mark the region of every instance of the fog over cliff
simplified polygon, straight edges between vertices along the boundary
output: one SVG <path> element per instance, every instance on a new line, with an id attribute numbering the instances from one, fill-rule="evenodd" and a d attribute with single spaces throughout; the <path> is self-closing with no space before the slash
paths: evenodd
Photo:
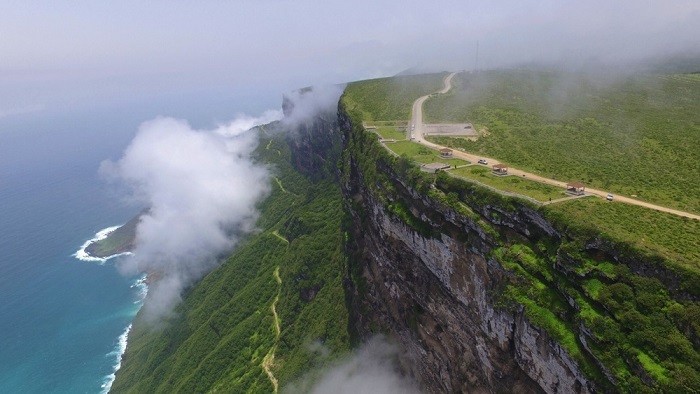
<path id="1" fill-rule="evenodd" d="M 152 284 L 144 310 L 147 317 L 155 319 L 166 315 L 179 300 L 183 289 L 198 279 L 221 261 L 221 254 L 231 249 L 244 234 L 253 230 L 257 214 L 255 204 L 269 192 L 269 169 L 253 162 L 251 155 L 258 143 L 258 136 L 250 127 L 277 119 L 282 115 L 279 111 L 270 111 L 258 118 L 239 116 L 236 120 L 212 130 L 195 130 L 184 120 L 160 117 L 144 123 L 122 157 L 117 162 L 105 161 L 100 170 L 107 178 L 123 186 L 129 199 L 151 209 L 142 216 L 137 228 L 134 254 L 119 260 L 118 267 L 122 273 L 130 275 L 142 272 L 155 273 L 159 279 Z"/>
<path id="2" fill-rule="evenodd" d="M 366 393 L 387 394 L 420 394 L 421 390 L 417 389 L 417 383 L 399 373 L 398 362 L 399 349 L 394 345 L 388 342 L 386 338 L 381 336 L 375 336 L 357 349 L 351 354 L 341 359 L 319 372 L 319 376 L 303 378 L 282 389 L 282 394 L 295 394 L 300 393 L 323 394 L 327 393 L 344 394 Z"/>

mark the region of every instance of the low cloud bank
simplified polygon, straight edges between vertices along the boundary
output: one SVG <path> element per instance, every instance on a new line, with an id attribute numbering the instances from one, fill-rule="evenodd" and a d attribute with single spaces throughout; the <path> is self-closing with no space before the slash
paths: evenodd
<path id="1" fill-rule="evenodd" d="M 401 375 L 397 368 L 398 348 L 390 344 L 382 337 L 375 337 L 362 346 L 350 357 L 341 361 L 321 373 L 319 379 L 306 379 L 291 385 L 283 390 L 284 394 L 308 393 L 315 394 L 355 394 L 359 393 L 374 394 L 420 394 L 417 384 L 407 377 Z"/>
<path id="2" fill-rule="evenodd" d="M 339 99 L 345 89 L 345 85 L 323 85 L 297 90 L 284 95 L 284 110 L 285 116 L 282 122 L 289 126 L 297 126 L 302 123 L 310 121 L 316 116 L 328 113 L 335 115 L 337 108 Z"/>
<path id="3" fill-rule="evenodd" d="M 166 316 L 180 299 L 182 291 L 218 264 L 221 254 L 231 249 L 244 233 L 252 231 L 257 215 L 255 204 L 269 192 L 269 174 L 266 168 L 253 162 L 250 156 L 258 143 L 257 133 L 247 131 L 255 125 L 266 123 L 281 118 L 281 111 L 269 111 L 258 118 L 242 116 L 213 130 L 195 130 L 186 121 L 162 117 L 143 123 L 136 136 L 117 162 L 107 161 L 102 163 L 100 170 L 107 178 L 126 187 L 129 198 L 150 209 L 142 218 L 137 228 L 136 243 L 133 255 L 118 261 L 118 268 L 122 273 L 130 275 L 142 272 L 155 272 L 159 278 L 149 289 L 149 297 L 144 306 L 147 318 L 156 319 Z"/>

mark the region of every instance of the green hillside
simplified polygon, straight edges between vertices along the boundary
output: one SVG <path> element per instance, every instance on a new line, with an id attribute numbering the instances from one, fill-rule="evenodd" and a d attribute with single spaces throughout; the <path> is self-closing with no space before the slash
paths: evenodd
<path id="1" fill-rule="evenodd" d="M 353 82 L 347 85 L 345 93 L 345 104 L 350 111 L 355 110 L 362 111 L 364 121 L 410 121 L 412 104 L 418 97 L 435 92 L 442 87 L 442 82 L 447 73 L 435 73 L 422 75 L 385 78 Z"/>
<path id="2" fill-rule="evenodd" d="M 448 94 L 432 98 L 425 103 L 424 110 L 427 122 L 471 122 L 484 132 L 477 141 L 453 138 L 429 138 L 434 142 L 493 157 L 518 168 L 568 181 L 581 181 L 592 187 L 691 212 L 700 213 L 700 115 L 700 74 L 647 75 L 617 76 L 535 71 L 509 71 L 459 73 L 453 80 L 453 90 Z"/>
<path id="3" fill-rule="evenodd" d="M 270 125 L 266 131 L 260 130 L 262 140 L 257 153 L 260 160 L 271 164 L 275 174 L 272 193 L 260 206 L 259 231 L 245 239 L 227 261 L 190 289 L 176 310 L 174 318 L 156 327 L 151 326 L 139 315 L 134 323 L 123 365 L 112 388 L 112 392 L 150 393 L 195 392 L 273 392 L 273 378 L 281 386 L 322 365 L 349 349 L 348 318 L 341 279 L 345 262 L 341 247 L 341 197 L 338 184 L 328 179 L 313 183 L 290 166 L 290 151 L 282 133 L 274 133 L 275 125 Z M 313 343 L 321 344 L 330 355 L 314 350 Z M 279 319 L 279 333 L 276 327 L 272 306 Z M 263 364 L 268 364 L 272 377 L 264 371 Z"/>

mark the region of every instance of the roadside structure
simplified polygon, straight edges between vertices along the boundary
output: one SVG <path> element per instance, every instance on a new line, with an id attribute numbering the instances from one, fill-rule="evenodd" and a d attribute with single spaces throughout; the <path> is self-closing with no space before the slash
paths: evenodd
<path id="1" fill-rule="evenodd" d="M 441 158 L 452 158 L 453 154 L 453 150 L 448 148 L 443 148 L 439 150 Z"/>
<path id="2" fill-rule="evenodd" d="M 566 184 L 566 192 L 569 194 L 580 196 L 585 194 L 585 184 L 580 182 L 572 182 Z"/>
<path id="3" fill-rule="evenodd" d="M 493 174 L 498 175 L 508 175 L 508 166 L 504 164 L 500 163 L 492 166 L 492 170 Z"/>

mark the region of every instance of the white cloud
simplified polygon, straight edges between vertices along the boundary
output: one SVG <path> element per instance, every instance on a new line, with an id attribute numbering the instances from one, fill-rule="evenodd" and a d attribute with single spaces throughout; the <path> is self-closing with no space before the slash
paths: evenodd
<path id="1" fill-rule="evenodd" d="M 408 377 L 402 376 L 397 367 L 398 351 L 397 347 L 387 342 L 385 338 L 377 336 L 371 339 L 350 356 L 321 372 L 320 377 L 314 379 L 313 375 L 285 387 L 282 392 L 289 394 L 303 393 L 320 394 L 420 394 L 417 384 Z"/>
<path id="2" fill-rule="evenodd" d="M 117 162 L 103 162 L 100 172 L 126 186 L 131 197 L 151 210 L 142 217 L 137 229 L 136 247 L 133 255 L 120 261 L 118 268 L 124 273 L 153 272 L 161 276 L 149 292 L 149 298 L 144 307 L 149 316 L 158 317 L 169 312 L 178 301 L 183 288 L 191 284 L 218 263 L 220 254 L 232 248 L 241 234 L 252 230 L 257 216 L 255 205 L 269 190 L 269 174 L 266 168 L 253 162 L 250 156 L 257 145 L 258 137 L 254 131 L 247 131 L 250 127 L 279 118 L 280 113 L 272 111 L 259 118 L 240 116 L 233 121 L 214 130 L 193 130 L 186 121 L 169 118 L 159 118 L 143 123 L 136 136 Z"/>

